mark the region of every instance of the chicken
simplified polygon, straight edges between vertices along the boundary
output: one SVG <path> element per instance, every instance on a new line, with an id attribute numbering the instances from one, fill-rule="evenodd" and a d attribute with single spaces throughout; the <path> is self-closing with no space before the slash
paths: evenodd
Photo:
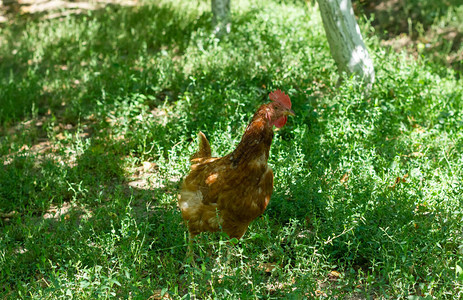
<path id="1" fill-rule="evenodd" d="M 268 95 L 272 102 L 263 105 L 257 110 L 235 150 L 226 156 L 219 158 L 211 157 L 211 149 L 208 141 L 203 133 L 199 132 L 199 150 L 192 157 L 191 171 L 184 179 L 179 197 L 179 206 L 190 233 L 190 239 L 202 232 L 215 232 L 221 230 L 228 234 L 230 238 L 240 239 L 245 233 L 250 223 L 264 212 L 270 200 L 273 189 L 273 171 L 267 164 L 271 144 L 274 135 L 273 126 L 281 128 L 286 124 L 288 115 L 294 116 L 289 96 L 277 89 Z"/>

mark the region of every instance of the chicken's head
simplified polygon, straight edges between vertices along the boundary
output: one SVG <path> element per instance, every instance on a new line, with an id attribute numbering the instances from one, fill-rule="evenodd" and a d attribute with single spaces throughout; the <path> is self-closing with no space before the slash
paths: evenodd
<path id="1" fill-rule="evenodd" d="M 291 108 L 291 102 L 289 96 L 280 90 L 277 90 L 270 93 L 269 97 L 272 102 L 268 106 L 267 117 L 271 125 L 274 125 L 279 128 L 283 127 L 286 124 L 288 115 L 293 116 L 295 115 L 293 110 Z"/>

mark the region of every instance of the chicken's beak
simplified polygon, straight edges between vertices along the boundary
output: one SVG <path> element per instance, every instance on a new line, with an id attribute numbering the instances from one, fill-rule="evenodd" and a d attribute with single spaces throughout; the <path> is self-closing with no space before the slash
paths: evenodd
<path id="1" fill-rule="evenodd" d="M 291 109 L 285 111 L 285 115 L 290 116 L 295 116 L 295 114 L 293 110 Z"/>

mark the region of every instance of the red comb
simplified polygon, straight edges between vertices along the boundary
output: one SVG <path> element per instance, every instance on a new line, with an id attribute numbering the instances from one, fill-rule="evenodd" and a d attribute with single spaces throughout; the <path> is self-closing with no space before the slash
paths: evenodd
<path id="1" fill-rule="evenodd" d="M 270 100 L 281 103 L 284 106 L 289 109 L 291 108 L 291 102 L 289 96 L 280 90 L 276 90 L 272 92 L 269 95 Z"/>

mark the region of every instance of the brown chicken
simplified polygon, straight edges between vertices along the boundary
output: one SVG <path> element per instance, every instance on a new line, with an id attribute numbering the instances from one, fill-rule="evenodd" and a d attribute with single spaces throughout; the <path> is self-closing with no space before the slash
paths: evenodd
<path id="1" fill-rule="evenodd" d="M 226 156 L 219 158 L 211 158 L 211 149 L 208 141 L 203 133 L 199 132 L 199 151 L 192 156 L 191 172 L 184 179 L 179 197 L 179 205 L 183 218 L 186 222 L 191 238 L 204 231 L 213 232 L 223 230 L 231 238 L 241 238 L 251 222 L 265 211 L 273 191 L 273 172 L 267 163 L 271 144 L 274 135 L 273 126 L 281 128 L 286 124 L 288 115 L 294 115 L 289 96 L 277 90 L 269 94 L 270 103 L 261 105 L 253 117 L 236 149 Z"/>

